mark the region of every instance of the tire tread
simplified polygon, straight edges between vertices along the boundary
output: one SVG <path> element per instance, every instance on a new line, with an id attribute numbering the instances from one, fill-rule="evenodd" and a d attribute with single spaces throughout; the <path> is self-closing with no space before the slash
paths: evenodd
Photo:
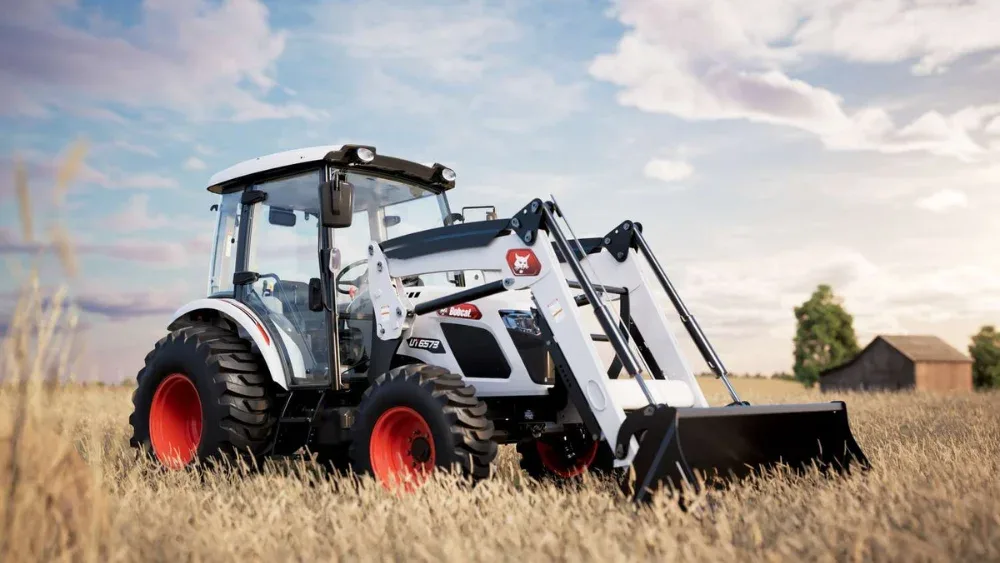
<path id="1" fill-rule="evenodd" d="M 274 412 L 275 402 L 271 388 L 272 382 L 262 358 L 254 352 L 249 342 L 231 331 L 217 326 L 199 323 L 189 323 L 179 326 L 159 340 L 145 357 L 143 368 L 137 373 L 136 380 L 140 384 L 160 350 L 168 344 L 192 345 L 205 362 L 210 386 L 217 390 L 216 406 L 222 418 L 219 424 L 223 437 L 217 446 L 225 453 L 240 453 L 260 456 L 265 454 L 271 445 L 271 438 L 278 422 Z M 138 387 L 132 392 L 133 412 L 129 417 L 134 428 L 137 416 L 148 411 L 147 406 L 137 404 Z M 134 433 L 130 444 L 138 447 L 140 439 Z"/>

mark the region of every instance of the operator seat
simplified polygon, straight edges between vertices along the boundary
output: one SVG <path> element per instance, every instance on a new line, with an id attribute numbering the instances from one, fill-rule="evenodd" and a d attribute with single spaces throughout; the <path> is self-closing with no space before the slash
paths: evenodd
<path id="1" fill-rule="evenodd" d="M 293 325 L 304 341 L 306 348 L 311 354 L 316 362 L 322 364 L 326 362 L 328 346 L 327 341 L 325 310 L 313 311 L 309 309 L 309 283 L 287 280 L 283 280 L 276 283 L 272 291 L 272 296 L 280 300 L 284 310 L 284 315 Z"/>

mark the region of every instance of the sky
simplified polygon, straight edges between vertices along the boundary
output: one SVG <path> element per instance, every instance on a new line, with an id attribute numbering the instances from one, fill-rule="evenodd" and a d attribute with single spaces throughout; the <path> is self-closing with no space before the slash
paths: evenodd
<path id="1" fill-rule="evenodd" d="M 257 0 L 14 0 L 5 3 L 0 36 L 0 249 L 8 274 L 0 280 L 0 330 L 6 325 L 25 268 L 37 263 L 47 292 L 67 284 L 82 318 L 80 379 L 132 379 L 178 306 L 205 293 L 215 197 L 206 191 L 210 174 L 248 158 L 295 148 L 350 142 L 376 145 L 380 153 L 452 166 L 459 174 L 452 205 L 494 205 L 508 215 L 535 197 L 556 196 L 579 236 L 603 234 L 625 219 L 640 221 L 668 274 L 731 372 L 791 371 L 794 310 L 821 283 L 829 283 L 852 315 L 861 346 L 878 333 L 936 334 L 963 351 L 980 325 L 1000 323 L 1000 39 L 1000 3 L 992 0 L 501 0 L 490 2 L 427 0 L 261 2 Z M 18 161 L 26 169 L 36 216 L 32 241 L 23 236 L 12 181 Z M 79 270 L 72 278 L 62 270 L 48 242 L 54 226 L 69 232 Z M 56 188 L 59 164 L 77 142 L 85 143 L 86 155 L 66 193 Z"/>

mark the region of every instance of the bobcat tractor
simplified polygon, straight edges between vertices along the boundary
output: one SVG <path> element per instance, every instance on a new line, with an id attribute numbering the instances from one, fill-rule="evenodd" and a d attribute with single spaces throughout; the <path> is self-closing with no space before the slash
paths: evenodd
<path id="1" fill-rule="evenodd" d="M 335 467 L 371 476 L 387 486 L 417 487 L 435 468 L 457 469 L 473 482 L 489 477 L 500 444 L 515 444 L 521 467 L 534 478 L 571 479 L 585 472 L 614 473 L 635 501 L 643 501 L 662 486 L 699 491 L 707 482 L 723 482 L 771 467 L 844 471 L 871 466 L 850 432 L 845 403 L 751 405 L 738 397 L 718 356 L 676 292 L 636 222 L 628 220 L 612 226 L 603 236 L 577 239 L 556 202 L 533 199 L 511 217 L 469 221 L 448 204 L 457 174 L 441 164 L 426 165 L 380 154 L 370 145 L 306 147 L 239 163 L 212 176 L 208 190 L 220 197 L 206 296 L 180 307 L 138 373 L 133 399 L 131 444 L 172 470 L 220 457 L 245 455 L 255 460 L 308 453 Z M 732 403 L 710 407 L 669 325 L 648 277 L 664 291 L 708 366 L 726 384 Z"/>

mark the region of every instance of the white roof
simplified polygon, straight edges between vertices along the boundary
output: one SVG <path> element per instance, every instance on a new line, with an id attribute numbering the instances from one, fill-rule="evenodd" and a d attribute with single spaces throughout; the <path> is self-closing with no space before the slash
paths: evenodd
<path id="1" fill-rule="evenodd" d="M 300 163 L 317 162 L 323 159 L 329 152 L 340 150 L 343 145 L 324 145 L 297 149 L 270 154 L 241 162 L 214 174 L 210 179 L 210 187 L 252 174 L 264 171 L 283 167 Z"/>
<path id="2" fill-rule="evenodd" d="M 279 152 L 244 161 L 216 173 L 210 178 L 209 186 L 213 186 L 252 174 L 301 163 L 317 162 L 322 160 L 328 153 L 340 150 L 344 145 L 322 145 Z M 420 163 L 431 168 L 432 163 Z"/>

